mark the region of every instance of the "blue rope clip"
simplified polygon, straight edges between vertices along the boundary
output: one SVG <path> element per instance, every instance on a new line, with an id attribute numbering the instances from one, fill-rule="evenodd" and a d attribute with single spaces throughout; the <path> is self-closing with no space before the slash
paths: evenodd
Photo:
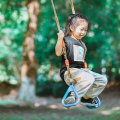
<path id="1" fill-rule="evenodd" d="M 94 109 L 99 107 L 101 103 L 99 98 L 97 96 L 96 98 L 98 102 L 98 105 L 94 106 L 85 106 L 89 109 Z"/>
<path id="2" fill-rule="evenodd" d="M 68 89 L 63 97 L 62 101 L 62 105 L 65 107 L 70 107 L 75 106 L 79 103 L 80 99 L 77 92 L 76 91 L 73 85 L 73 82 L 71 86 L 71 83 Z M 75 103 L 67 104 L 65 104 L 65 99 L 67 96 L 69 92 L 70 92 L 73 91 L 75 93 L 77 100 Z"/>

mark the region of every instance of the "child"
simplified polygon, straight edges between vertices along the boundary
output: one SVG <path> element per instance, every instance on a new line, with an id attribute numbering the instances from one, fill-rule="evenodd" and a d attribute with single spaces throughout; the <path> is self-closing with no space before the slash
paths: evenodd
<path id="1" fill-rule="evenodd" d="M 58 34 L 58 39 L 56 44 L 55 51 L 57 56 L 61 56 L 62 54 L 62 59 L 60 73 L 61 78 L 65 81 L 67 85 L 70 85 L 70 81 L 68 75 L 67 68 L 65 64 L 65 61 L 62 50 L 62 40 L 63 42 L 63 39 L 65 44 L 67 57 L 69 61 L 70 72 L 72 77 L 76 82 L 75 81 L 74 86 L 78 94 L 81 99 L 80 102 L 83 105 L 94 106 L 98 105 L 97 100 L 93 99 L 100 94 L 104 89 L 107 84 L 107 78 L 104 76 L 94 72 L 84 67 L 85 56 L 87 49 L 85 45 L 82 41 L 82 39 L 86 34 L 88 30 L 90 24 L 87 18 L 84 16 L 80 14 L 70 14 L 67 19 L 65 29 L 65 34 L 61 29 L 59 33 Z M 75 96 L 73 91 L 70 96 L 65 99 L 65 103 L 67 104 L 71 103 L 75 103 Z"/>

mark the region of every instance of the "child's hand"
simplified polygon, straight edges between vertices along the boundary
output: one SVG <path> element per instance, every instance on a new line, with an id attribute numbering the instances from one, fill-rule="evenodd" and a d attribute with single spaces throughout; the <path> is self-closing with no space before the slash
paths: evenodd
<path id="1" fill-rule="evenodd" d="M 57 33 L 58 37 L 58 38 L 63 39 L 64 35 L 64 33 L 61 29 L 59 33 Z"/>

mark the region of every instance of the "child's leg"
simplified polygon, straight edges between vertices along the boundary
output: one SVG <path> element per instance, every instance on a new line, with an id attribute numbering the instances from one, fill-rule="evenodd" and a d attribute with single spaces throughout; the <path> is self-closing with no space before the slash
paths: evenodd
<path id="1" fill-rule="evenodd" d="M 90 71 L 87 72 L 94 76 L 95 80 L 92 86 L 87 92 L 85 95 L 87 97 L 91 98 L 95 98 L 97 96 L 103 91 L 107 84 L 107 78 L 104 76 L 100 74 Z"/>
<path id="2" fill-rule="evenodd" d="M 80 98 L 85 95 L 89 88 L 92 86 L 95 79 L 94 79 L 93 75 L 90 74 L 79 69 L 75 68 L 70 68 L 71 74 L 73 79 L 75 79 L 77 83 L 74 85 L 75 88 Z M 64 75 L 64 77 L 66 84 L 70 85 L 67 70 Z M 74 92 L 72 92 L 71 95 L 74 95 Z"/>

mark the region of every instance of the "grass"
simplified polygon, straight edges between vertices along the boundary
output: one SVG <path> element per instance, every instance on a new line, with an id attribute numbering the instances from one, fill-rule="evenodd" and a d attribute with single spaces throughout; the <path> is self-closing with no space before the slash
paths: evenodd
<path id="1" fill-rule="evenodd" d="M 36 113 L 28 113 L 27 111 L 28 116 L 27 118 L 25 113 L 25 117 L 22 113 L 24 113 L 24 111 L 18 111 L 16 112 L 14 109 L 14 111 L 12 114 L 10 111 L 10 115 L 8 112 L 7 114 L 7 110 L 4 114 L 4 111 L 3 113 L 1 109 L 0 114 L 0 120 L 120 120 L 120 110 L 119 105 L 117 109 L 117 106 L 115 110 L 115 108 L 106 110 L 103 111 L 103 109 L 99 109 L 99 111 L 97 112 L 93 111 L 92 113 L 91 110 L 88 109 L 86 112 L 85 110 L 86 114 L 83 114 L 82 109 L 79 108 L 78 110 L 80 114 L 81 115 L 75 116 L 73 111 L 73 115 L 72 117 L 68 116 L 69 112 L 70 111 L 64 112 L 63 112 L 61 116 L 59 113 L 60 112 L 53 113 L 52 111 L 51 113 L 49 112 L 48 114 L 44 113 L 41 115 L 45 115 L 43 117 L 39 115 L 38 116 L 38 112 Z M 3 104 L 7 104 L 15 102 L 11 100 L 5 101 L 1 100 L 3 101 L 0 101 L 1 106 Z M 17 113 L 18 112 L 19 112 L 18 116 Z M 11 110 L 10 108 L 8 111 Z M 16 113 L 15 115 L 15 111 Z M 89 112 L 89 116 L 88 114 Z"/>
<path id="2" fill-rule="evenodd" d="M 13 100 L 0 100 L 0 105 L 5 105 L 10 104 L 14 104 L 16 102 Z"/>
<path id="3" fill-rule="evenodd" d="M 10 113 L 0 111 L 0 120 L 120 120 L 120 109 L 112 109 L 104 110 L 103 112 L 102 108 L 100 111 L 96 112 L 95 111 L 91 112 L 89 110 L 89 108 L 86 112 L 85 110 L 86 114 L 83 114 L 82 109 L 78 109 L 78 110 L 80 114 L 81 115 L 75 116 L 73 111 L 73 116 L 69 117 L 71 116 L 68 116 L 69 112 L 64 112 L 61 114 L 59 114 L 59 112 L 54 113 L 52 112 L 48 114 L 44 113 L 40 115 L 39 116 L 37 111 L 37 113 L 31 113 L 31 112 L 26 114 L 25 115 L 23 111 L 20 111 L 19 112 L 19 114 L 15 114 L 15 112 L 18 113 L 18 112 L 14 111 L 13 113 L 8 114 Z M 88 114 L 89 112 L 89 116 Z M 23 115 L 22 113 L 23 112 Z M 90 114 L 91 113 L 91 116 Z"/>
<path id="4" fill-rule="evenodd" d="M 118 115 L 120 114 L 116 115 L 102 116 L 104 117 L 100 116 L 98 116 L 98 115 L 94 117 L 88 118 L 77 118 L 79 119 L 67 117 L 62 119 L 61 117 L 57 117 L 54 115 L 50 115 L 49 118 L 43 118 L 45 117 L 40 118 L 36 116 L 37 115 L 30 117 L 32 118 L 26 119 L 28 118 L 19 117 L 5 116 L 0 115 L 0 120 L 120 120 L 120 115 Z"/>

